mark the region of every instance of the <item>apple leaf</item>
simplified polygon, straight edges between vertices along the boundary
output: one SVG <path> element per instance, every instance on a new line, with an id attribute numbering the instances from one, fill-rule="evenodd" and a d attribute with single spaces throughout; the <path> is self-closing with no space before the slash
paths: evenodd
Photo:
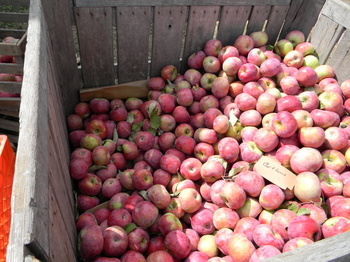
<path id="1" fill-rule="evenodd" d="M 175 89 L 175 86 L 177 86 L 168 79 L 167 80 L 167 84 L 173 89 Z"/>
<path id="2" fill-rule="evenodd" d="M 97 170 L 102 169 L 106 169 L 107 167 L 108 166 L 100 165 L 91 165 L 93 166 L 89 167 L 88 172 L 90 173 Z"/>
<path id="3" fill-rule="evenodd" d="M 238 120 L 238 119 L 235 114 L 233 109 L 231 109 L 229 113 L 229 122 L 231 126 L 234 126 Z"/>
<path id="4" fill-rule="evenodd" d="M 147 194 L 147 191 L 146 190 L 142 190 L 138 192 L 146 201 L 149 201 Z"/>
<path id="5" fill-rule="evenodd" d="M 297 213 L 296 211 L 297 216 L 299 216 L 309 214 L 311 213 L 310 209 L 302 207 L 303 208 L 298 209 Z"/>
<path id="6" fill-rule="evenodd" d="M 143 125 L 143 121 L 139 121 L 139 122 L 132 124 L 132 126 L 131 130 L 136 131 L 140 131 Z"/>
<path id="7" fill-rule="evenodd" d="M 266 45 L 266 50 L 270 51 L 274 50 L 274 46 L 272 45 Z"/>
<path id="8" fill-rule="evenodd" d="M 151 127 L 147 130 L 147 131 L 151 133 L 152 135 L 156 135 L 156 130 Z"/>
<path id="9" fill-rule="evenodd" d="M 130 223 L 128 224 L 123 228 L 128 235 L 131 231 L 132 231 L 137 228 L 137 225 L 134 223 Z"/>
<path id="10" fill-rule="evenodd" d="M 127 120 L 126 121 L 132 124 L 135 119 L 135 115 L 134 114 L 128 113 L 127 116 Z"/>
<path id="11" fill-rule="evenodd" d="M 114 128 L 113 131 L 113 141 L 116 143 L 118 139 L 118 133 L 116 128 Z"/>
<path id="12" fill-rule="evenodd" d="M 116 147 L 116 151 L 121 152 L 123 151 L 123 145 L 120 145 Z"/>
<path id="13" fill-rule="evenodd" d="M 158 114 L 158 109 L 156 105 L 156 102 L 152 102 L 154 103 L 150 103 L 149 108 L 148 106 L 147 112 L 149 116 L 149 118 L 153 118 L 151 117 Z"/>
<path id="14" fill-rule="evenodd" d="M 152 115 L 152 117 L 150 119 L 150 124 L 152 128 L 156 130 L 157 129 L 161 126 L 160 125 L 161 120 L 160 116 L 156 115 Z"/>
<path id="15" fill-rule="evenodd" d="M 299 210 L 299 206 L 297 204 L 293 203 L 289 203 L 287 204 L 281 205 L 279 209 L 287 209 L 297 214 L 298 210 Z"/>

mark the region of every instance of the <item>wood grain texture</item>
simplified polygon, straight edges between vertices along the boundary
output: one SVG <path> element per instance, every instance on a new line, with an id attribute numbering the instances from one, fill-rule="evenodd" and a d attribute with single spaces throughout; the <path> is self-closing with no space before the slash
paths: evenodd
<path id="1" fill-rule="evenodd" d="M 75 11 L 79 43 L 80 57 L 82 65 L 82 73 L 85 88 L 94 87 L 113 84 L 115 77 L 113 55 L 113 47 L 112 8 L 91 8 L 85 7 L 87 8 L 77 8 Z"/>
<path id="2" fill-rule="evenodd" d="M 0 12 L 0 22 L 4 22 L 9 23 L 9 22 L 22 23 L 27 23 L 28 21 L 29 14 L 25 13 L 16 13 Z"/>
<path id="3" fill-rule="evenodd" d="M 226 6 L 222 7 L 218 28 L 217 37 L 223 44 L 224 46 L 229 45 L 233 45 L 236 38 L 240 35 L 244 33 L 245 25 L 249 17 L 252 7 L 244 5 L 242 6 Z"/>
<path id="4" fill-rule="evenodd" d="M 3 109 L 14 111 L 18 111 L 20 106 L 21 100 L 21 98 L 1 98 L 0 101 L 0 108 Z"/>
<path id="5" fill-rule="evenodd" d="M 21 87 L 22 83 L 20 82 L 14 82 L 4 81 L 0 81 L 0 92 L 5 92 L 14 94 L 16 93 L 20 93 L 21 91 Z"/>
<path id="6" fill-rule="evenodd" d="M 272 8 L 264 31 L 267 33 L 268 37 L 268 43 L 266 44 L 274 45 L 279 37 L 279 34 L 282 27 L 289 8 L 288 6 L 273 6 Z"/>
<path id="7" fill-rule="evenodd" d="M 45 21 L 42 15 L 40 1 L 32 0 L 31 7 L 32 12 L 29 19 L 30 21 L 28 29 L 30 33 L 27 46 L 28 49 L 27 62 L 24 67 L 26 82 L 23 83 L 22 96 L 21 100 L 23 106 L 20 110 L 20 128 L 26 132 L 20 132 L 18 143 L 16 165 L 13 188 L 12 203 L 12 217 L 10 237 L 7 253 L 7 261 L 23 261 L 24 257 L 23 250 L 23 246 L 34 243 L 41 248 L 37 250 L 43 258 L 47 257 L 49 251 L 48 206 L 48 151 L 47 134 L 48 130 L 47 123 L 47 73 L 47 64 L 48 58 L 45 52 L 46 48 L 45 44 L 47 40 Z"/>
<path id="8" fill-rule="evenodd" d="M 319 56 L 319 60 L 320 64 L 325 64 L 330 55 L 344 30 L 344 28 L 338 24 L 322 14 L 321 14 L 318 20 L 310 37 L 310 40 Z"/>
<path id="9" fill-rule="evenodd" d="M 193 53 L 203 49 L 205 44 L 208 40 L 212 39 L 214 35 L 214 31 L 220 10 L 220 6 L 192 6 L 189 11 L 188 26 L 187 25 L 186 37 L 180 72 L 184 73 L 188 67 L 187 62 L 188 57 Z"/>
<path id="10" fill-rule="evenodd" d="M 127 0 L 102 0 L 98 1 L 92 0 L 75 0 L 75 4 L 77 7 L 86 6 L 132 6 L 130 5 L 137 6 L 171 6 L 175 5 L 182 6 L 194 6 L 199 5 L 206 6 L 213 5 L 213 1 L 207 0 L 180 0 L 176 1 L 168 0 L 139 0 L 131 2 Z M 291 1 L 289 0 L 263 0 L 265 1 L 257 0 L 234 0 L 236 1 L 228 0 L 217 0 L 214 5 L 230 6 L 237 5 L 235 6 L 252 5 L 289 5 Z"/>
<path id="11" fill-rule="evenodd" d="M 149 73 L 149 67 L 148 63 L 149 53 L 148 54 L 149 44 L 150 26 L 152 18 L 151 7 L 118 7 L 116 11 L 117 23 L 117 42 L 118 50 L 117 55 L 118 71 L 117 76 L 119 84 L 137 80 L 146 79 Z"/>
<path id="12" fill-rule="evenodd" d="M 343 33 L 339 39 L 334 50 L 329 58 L 326 62 L 328 64 L 332 66 L 336 73 L 337 79 L 339 83 L 341 83 L 345 80 L 350 79 L 350 74 L 348 69 L 350 68 L 350 56 L 349 52 L 350 48 L 350 29 L 346 29 Z"/>
<path id="13" fill-rule="evenodd" d="M 4 5 L 23 6 L 28 7 L 29 7 L 30 3 L 30 0 L 1 0 L 1 4 Z"/>
<path id="14" fill-rule="evenodd" d="M 350 21 L 349 17 L 350 7 L 349 3 L 343 0 L 329 0 L 328 2 L 327 0 L 322 10 L 322 14 L 328 17 L 332 20 L 346 28 L 350 28 Z"/>
<path id="15" fill-rule="evenodd" d="M 154 24 L 152 32 L 152 45 L 151 68 L 150 76 L 159 76 L 162 67 L 168 64 L 173 64 L 176 68 L 180 68 L 180 59 L 184 35 L 185 25 L 187 18 L 187 7 L 183 6 L 170 6 L 162 7 L 156 6 L 154 9 Z"/>
<path id="16" fill-rule="evenodd" d="M 5 63 L 0 63 L 0 72 L 4 73 L 13 74 L 19 74 L 19 75 L 23 74 L 23 65 L 19 64 Z"/>
<path id="17" fill-rule="evenodd" d="M 246 34 L 250 35 L 249 34 L 255 31 L 259 31 L 263 30 L 263 29 L 265 22 L 268 18 L 271 8 L 271 6 L 257 5 L 252 8 L 252 10 L 247 27 Z"/>
<path id="18" fill-rule="evenodd" d="M 301 261 L 308 262 L 327 262 L 331 261 L 344 262 L 348 262 L 350 258 L 350 252 L 349 254 L 350 246 L 350 241 L 348 241 L 350 235 L 350 231 L 342 234 L 310 244 L 281 254 L 275 257 L 268 258 L 263 261 L 266 262 L 278 262 L 276 261 L 291 262 Z"/>
<path id="19" fill-rule="evenodd" d="M 80 79 L 77 67 L 77 62 L 71 24 L 71 12 L 74 11 L 69 9 L 69 4 L 67 0 L 58 0 L 54 1 L 42 1 L 43 8 L 49 32 L 51 32 L 50 37 L 47 44 L 52 45 L 53 53 L 53 60 L 57 70 L 59 84 L 62 91 L 62 95 L 66 116 L 72 111 L 73 105 L 78 102 L 78 91 L 80 88 Z"/>
<path id="20" fill-rule="evenodd" d="M 311 1 L 307 0 L 292 0 L 291 3 L 291 7 L 287 14 L 283 29 L 282 29 L 280 38 L 284 38 L 289 31 L 297 29 L 303 32 L 307 38 L 317 20 L 320 12 L 326 0 L 315 0 Z"/>

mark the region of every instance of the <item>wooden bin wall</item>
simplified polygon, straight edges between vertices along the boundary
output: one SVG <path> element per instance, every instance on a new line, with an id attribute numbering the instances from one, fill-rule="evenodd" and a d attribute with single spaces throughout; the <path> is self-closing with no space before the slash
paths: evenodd
<path id="1" fill-rule="evenodd" d="M 10 241 L 8 248 L 8 261 L 76 261 L 76 235 L 73 191 L 68 169 L 69 157 L 69 150 L 65 118 L 79 99 L 79 91 L 82 81 L 84 88 L 96 87 L 142 79 L 158 74 L 161 67 L 168 63 L 176 64 L 182 72 L 186 69 L 186 57 L 193 52 L 201 49 L 206 41 L 213 37 L 217 25 L 217 38 L 222 39 L 224 44 L 232 44 L 233 39 L 243 33 L 247 21 L 246 33 L 264 28 L 270 36 L 270 44 L 276 40 L 281 29 L 281 36 L 292 29 L 300 29 L 308 36 L 316 22 L 315 32 L 323 18 L 317 22 L 320 11 L 325 17 L 329 17 L 321 11 L 324 1 L 294 0 L 247 0 L 241 1 L 217 0 L 214 7 L 212 1 L 200 0 L 163 1 L 83 0 L 59 0 L 53 1 L 31 0 L 28 34 L 28 41 L 22 90 L 23 100 L 20 111 L 20 132 L 15 175 L 13 199 L 13 210 Z M 350 232 L 280 255 L 266 261 L 350 261 Z M 76 30 L 79 38 L 79 54 L 81 61 L 81 73 L 77 67 L 73 35 Z M 311 40 L 322 47 L 324 34 L 311 34 Z M 341 1 L 327 0 L 328 8 Z M 329 55 L 335 56 L 336 48 Z M 332 42 L 341 41 L 339 37 Z M 344 33 L 347 27 L 342 25 Z"/>
<path id="2" fill-rule="evenodd" d="M 8 28 L 5 26 L 0 29 L 0 39 L 10 36 L 19 39 L 17 43 L 10 44 L 0 43 L 0 55 L 13 55 L 16 59 L 16 63 L 0 63 L 0 73 L 6 73 L 10 74 L 23 75 L 23 70 L 24 56 L 26 41 L 26 32 L 25 28 L 21 29 L 15 29 L 10 26 Z M 20 101 L 21 101 L 20 97 L 0 97 L 0 134 L 4 134 L 8 136 L 11 142 L 16 145 L 18 141 L 19 124 L 18 121 Z M 0 12 L 0 23 L 6 23 L 15 24 L 15 25 L 28 23 L 28 13 Z M 5 92 L 13 94 L 21 93 L 22 82 L 18 82 L 0 81 L 0 92 Z M 1 0 L 0 5 L 2 6 L 29 7 L 29 0 Z"/>

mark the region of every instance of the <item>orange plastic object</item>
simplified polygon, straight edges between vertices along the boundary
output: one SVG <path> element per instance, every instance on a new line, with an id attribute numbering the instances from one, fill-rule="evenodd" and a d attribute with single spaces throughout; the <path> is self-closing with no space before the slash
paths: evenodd
<path id="1" fill-rule="evenodd" d="M 7 135 L 0 135 L 0 262 L 6 261 L 6 250 L 8 242 L 10 230 L 11 216 L 11 199 L 13 179 L 14 174 L 15 158 L 15 154 L 8 139 Z"/>

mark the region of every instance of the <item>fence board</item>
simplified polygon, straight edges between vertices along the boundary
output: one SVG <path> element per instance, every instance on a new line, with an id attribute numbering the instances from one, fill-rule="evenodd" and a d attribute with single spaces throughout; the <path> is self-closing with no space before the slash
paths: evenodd
<path id="1" fill-rule="evenodd" d="M 154 10 L 154 20 L 152 48 L 151 65 L 151 69 L 150 76 L 158 76 L 162 67 L 168 64 L 172 64 L 178 68 L 180 68 L 180 60 L 182 48 L 183 44 L 182 44 L 184 35 L 185 23 L 187 19 L 187 7 L 183 6 L 164 7 L 160 7 L 156 6 Z"/>
<path id="2" fill-rule="evenodd" d="M 115 75 L 114 70 L 113 47 L 112 8 L 91 8 L 85 7 L 87 8 L 77 8 L 75 14 L 77 23 L 80 52 L 80 57 L 82 64 L 82 72 L 84 83 L 84 87 L 94 87 L 114 84 Z"/>
<path id="3" fill-rule="evenodd" d="M 122 83 L 144 79 L 146 79 L 148 75 L 148 60 L 149 40 L 151 17 L 151 7 L 118 7 L 116 11 L 117 23 L 117 41 L 118 51 L 117 56 L 118 66 L 117 71 L 118 83 Z"/>

